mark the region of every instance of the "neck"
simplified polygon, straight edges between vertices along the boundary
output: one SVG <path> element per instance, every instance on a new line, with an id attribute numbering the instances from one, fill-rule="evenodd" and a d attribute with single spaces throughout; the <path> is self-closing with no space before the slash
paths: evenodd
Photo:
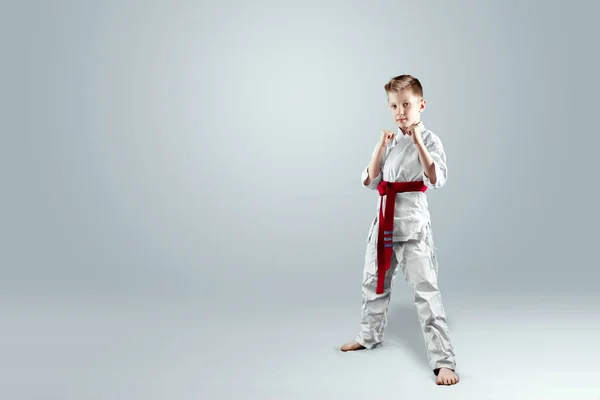
<path id="1" fill-rule="evenodd" d="M 399 127 L 400 131 L 404 134 L 406 134 L 406 130 L 410 127 L 404 128 Z M 419 120 L 417 121 L 413 124 L 410 126 L 415 126 L 421 124 L 421 121 Z"/>

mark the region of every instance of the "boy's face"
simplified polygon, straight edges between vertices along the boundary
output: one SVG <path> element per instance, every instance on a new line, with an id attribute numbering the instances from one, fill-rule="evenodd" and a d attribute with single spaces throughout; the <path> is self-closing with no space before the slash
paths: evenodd
<path id="1" fill-rule="evenodd" d="M 420 114 L 424 109 L 427 102 L 423 99 L 416 96 L 409 90 L 403 90 L 398 93 L 388 93 L 388 101 L 392 116 L 398 127 L 402 129 L 406 128 L 420 121 Z"/>

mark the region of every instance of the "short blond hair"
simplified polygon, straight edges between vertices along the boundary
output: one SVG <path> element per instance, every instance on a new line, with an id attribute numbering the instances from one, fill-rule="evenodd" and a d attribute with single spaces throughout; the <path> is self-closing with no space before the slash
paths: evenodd
<path id="1" fill-rule="evenodd" d="M 421 84 L 419 80 L 414 76 L 405 74 L 406 75 L 401 75 L 391 78 L 388 83 L 386 83 L 384 87 L 386 94 L 393 93 L 397 93 L 403 90 L 407 89 L 411 91 L 414 95 L 423 98 L 423 89 Z"/>

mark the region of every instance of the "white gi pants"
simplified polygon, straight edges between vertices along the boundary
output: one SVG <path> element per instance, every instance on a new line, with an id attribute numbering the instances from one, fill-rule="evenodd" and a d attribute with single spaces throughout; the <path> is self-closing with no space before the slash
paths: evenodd
<path id="1" fill-rule="evenodd" d="M 368 349 L 373 348 L 383 342 L 385 329 L 387 324 L 387 314 L 391 292 L 398 270 L 402 270 L 405 280 L 410 286 L 414 294 L 414 301 L 419 321 L 421 326 L 430 366 L 434 372 L 443 367 L 455 370 L 455 356 L 440 292 L 437 281 L 437 263 L 430 226 L 426 226 L 423 238 L 401 242 L 395 242 L 390 267 L 386 274 L 383 294 L 376 294 L 377 276 L 377 226 L 375 226 L 369 239 L 365 256 L 365 264 L 363 274 L 362 288 L 361 331 L 354 340 Z"/>

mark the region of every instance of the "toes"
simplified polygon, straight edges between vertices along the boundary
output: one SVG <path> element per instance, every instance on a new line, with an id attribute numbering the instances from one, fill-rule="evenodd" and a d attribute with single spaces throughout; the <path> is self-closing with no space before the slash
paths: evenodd
<path id="1" fill-rule="evenodd" d="M 438 372 L 437 378 L 435 382 L 438 385 L 450 386 L 455 384 L 459 382 L 459 379 L 457 375 L 452 370 L 444 369 L 440 369 Z"/>
<path id="2" fill-rule="evenodd" d="M 450 386 L 455 384 L 458 383 L 458 377 L 454 375 L 440 374 L 440 376 L 438 376 L 436 380 L 436 384 L 439 385 Z"/>

